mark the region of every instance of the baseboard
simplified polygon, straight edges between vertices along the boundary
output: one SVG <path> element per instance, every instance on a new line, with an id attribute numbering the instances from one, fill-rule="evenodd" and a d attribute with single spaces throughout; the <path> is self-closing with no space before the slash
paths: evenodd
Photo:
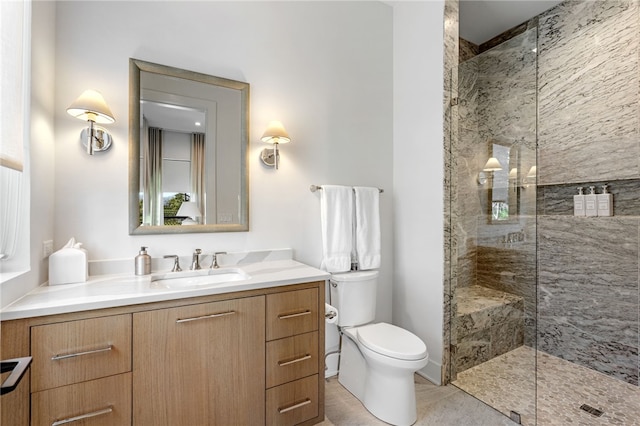
<path id="1" fill-rule="evenodd" d="M 442 364 L 429 360 L 427 365 L 416 373 L 425 378 L 431 382 L 437 385 L 441 385 L 441 381 L 442 373 L 441 374 Z"/>

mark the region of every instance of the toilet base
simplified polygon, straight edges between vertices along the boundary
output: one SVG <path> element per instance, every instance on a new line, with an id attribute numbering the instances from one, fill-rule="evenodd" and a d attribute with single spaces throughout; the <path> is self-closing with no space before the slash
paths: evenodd
<path id="1" fill-rule="evenodd" d="M 389 365 L 390 359 L 375 353 L 355 343 L 355 331 L 347 329 L 342 337 L 342 345 L 339 368 L 338 381 L 361 402 L 369 412 L 378 418 L 393 425 L 402 426 L 412 425 L 417 418 L 414 376 L 414 372 L 426 365 L 427 359 L 412 361 L 391 360 L 393 365 Z"/>

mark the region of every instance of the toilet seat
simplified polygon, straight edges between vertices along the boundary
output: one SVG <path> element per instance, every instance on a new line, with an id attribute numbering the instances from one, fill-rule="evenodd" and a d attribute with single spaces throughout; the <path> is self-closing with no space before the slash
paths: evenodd
<path id="1" fill-rule="evenodd" d="M 422 340 L 412 333 L 399 327 L 385 323 L 377 323 L 363 326 L 357 327 L 356 332 L 358 341 L 367 348 L 382 355 L 403 360 L 418 360 L 424 358 L 428 355 L 426 346 Z"/>

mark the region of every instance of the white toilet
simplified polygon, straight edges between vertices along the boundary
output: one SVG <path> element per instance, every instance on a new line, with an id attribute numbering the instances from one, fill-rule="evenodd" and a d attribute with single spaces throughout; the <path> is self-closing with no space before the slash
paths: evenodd
<path id="1" fill-rule="evenodd" d="M 377 283 L 378 271 L 371 270 L 331 274 L 331 303 L 338 311 L 338 325 L 342 332 L 338 380 L 348 390 L 374 415 L 385 422 L 398 426 L 414 424 L 417 418 L 414 378 L 414 373 L 425 366 L 428 361 L 427 348 L 423 341 L 411 332 L 387 323 L 371 323 L 375 317 Z"/>

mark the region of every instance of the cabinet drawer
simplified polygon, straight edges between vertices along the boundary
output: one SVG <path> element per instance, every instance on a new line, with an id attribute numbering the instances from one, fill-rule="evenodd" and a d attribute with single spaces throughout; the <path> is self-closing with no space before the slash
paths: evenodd
<path id="1" fill-rule="evenodd" d="M 37 392 L 31 395 L 32 426 L 46 426 L 70 424 L 76 424 L 84 426 L 102 426 L 131 425 L 131 372 L 109 377 Z"/>
<path id="2" fill-rule="evenodd" d="M 312 288 L 310 289 L 300 290 L 267 295 L 266 327 L 267 340 L 272 340 L 313 331 L 318 329 L 318 288 Z"/>
<path id="3" fill-rule="evenodd" d="M 267 390 L 267 425 L 294 425 L 300 423 L 318 416 L 318 375 L 315 375 L 276 387 Z"/>
<path id="4" fill-rule="evenodd" d="M 268 342 L 266 350 L 266 360 L 267 370 L 266 387 L 268 388 L 318 373 L 318 332 L 312 332 Z"/>
<path id="5" fill-rule="evenodd" d="M 31 327 L 31 345 L 33 359 L 31 369 L 31 392 L 38 391 L 131 371 L 131 314 L 121 315 L 37 326 Z"/>

